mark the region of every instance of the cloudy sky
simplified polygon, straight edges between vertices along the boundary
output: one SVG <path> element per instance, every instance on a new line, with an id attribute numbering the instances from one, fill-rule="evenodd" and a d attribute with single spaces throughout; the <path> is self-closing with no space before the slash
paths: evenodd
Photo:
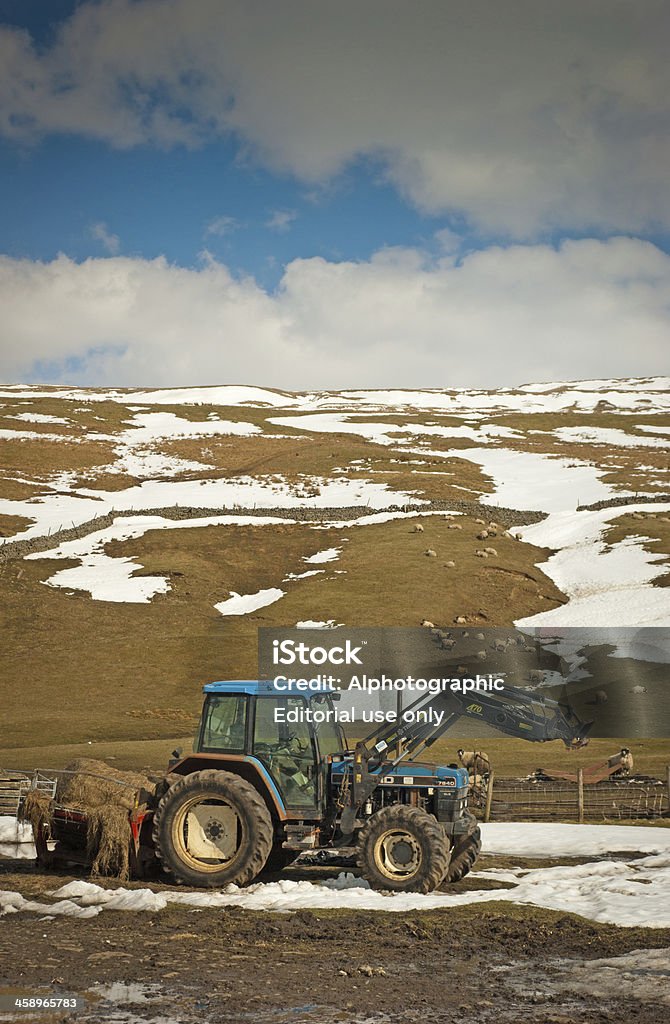
<path id="1" fill-rule="evenodd" d="M 149 386 L 244 382 L 291 388 L 369 386 L 499 386 L 525 381 L 668 373 L 670 286 L 670 66 L 667 60 L 670 8 L 665 0 L 340 0 L 0 0 L 0 376 L 3 380 Z"/>

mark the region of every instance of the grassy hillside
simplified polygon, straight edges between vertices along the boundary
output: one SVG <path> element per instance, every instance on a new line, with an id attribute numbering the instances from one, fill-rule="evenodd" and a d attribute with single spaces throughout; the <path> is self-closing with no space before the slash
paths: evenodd
<path id="1" fill-rule="evenodd" d="M 636 389 L 620 383 L 624 412 L 595 392 L 586 411 L 587 385 L 558 388 L 547 405 L 564 403 L 561 410 L 542 411 L 543 394 L 482 392 L 482 411 L 434 409 L 423 394 L 415 406 L 381 397 L 289 396 L 285 406 L 208 401 L 208 391 L 185 403 L 144 395 L 44 389 L 4 389 L 0 405 L 0 536 L 9 542 L 0 552 L 0 627 L 2 638 L 0 763 L 22 766 L 46 760 L 57 766 L 76 751 L 108 752 L 124 763 L 161 765 L 166 748 L 192 732 L 204 681 L 255 676 L 257 627 L 291 625 L 305 619 L 354 625 L 417 626 L 425 619 L 446 626 L 462 615 L 469 624 L 499 626 L 567 605 L 569 598 L 543 569 L 552 551 L 517 539 L 515 523 L 524 522 L 524 510 L 543 509 L 543 491 L 530 474 L 515 514 L 500 513 L 491 538 L 477 539 L 495 514 L 478 503 L 499 504 L 494 476 L 472 450 L 542 456 L 557 473 L 583 466 L 615 496 L 640 490 L 649 496 L 670 491 L 667 443 L 670 416 L 654 390 L 636 404 Z M 608 525 L 604 540 L 614 546 L 636 539 L 664 565 L 670 554 L 669 519 L 660 513 L 620 513 Z M 178 529 L 176 520 L 125 539 L 120 533 L 96 544 L 94 518 L 155 510 L 158 503 L 177 513 L 185 504 L 202 522 Z M 128 563 L 128 578 L 159 586 L 145 601 L 100 599 L 87 586 L 85 572 L 120 571 Z M 244 615 L 224 616 L 214 607 L 233 593 L 252 595 L 274 587 L 284 592 L 277 602 Z M 216 511 L 273 509 L 273 503 L 285 508 L 283 522 L 217 525 L 208 522 Z M 505 771 L 521 772 L 538 761 L 537 751 L 488 736 Z M 376 521 L 375 511 L 408 503 L 440 502 L 441 514 Z M 642 753 L 645 770 L 659 770 L 670 757 L 670 748 L 659 740 Z M 52 557 L 63 538 L 92 546 L 69 557 Z M 573 493 L 566 476 L 565 508 L 572 509 L 589 494 Z M 82 581 L 60 584 L 55 575 L 69 569 L 83 571 Z M 334 560 L 321 564 L 304 561 L 330 547 L 336 549 Z M 301 511 L 319 506 L 321 522 L 305 520 Z M 449 760 L 459 744 L 457 738 L 439 748 Z M 12 545 L 26 536 L 35 547 L 31 552 Z M 651 586 L 664 588 L 669 577 L 662 570 Z M 337 506 L 359 508 L 342 521 Z"/>

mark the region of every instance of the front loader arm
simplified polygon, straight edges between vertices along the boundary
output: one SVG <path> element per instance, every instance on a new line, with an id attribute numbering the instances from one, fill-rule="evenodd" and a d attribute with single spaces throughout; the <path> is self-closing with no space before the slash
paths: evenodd
<path id="1" fill-rule="evenodd" d="M 385 770 L 405 759 L 413 760 L 442 736 L 462 717 L 479 720 L 507 735 L 535 742 L 545 742 L 560 739 L 569 750 L 586 746 L 592 722 L 583 723 L 569 705 L 513 687 L 506 687 L 503 692 L 485 691 L 469 694 L 449 690 L 428 696 L 423 695 L 406 708 L 405 712 L 427 711 L 431 708 L 444 713 L 439 723 L 410 721 L 393 722 L 375 730 L 356 745 L 341 826 L 343 833 L 352 833 L 358 810 L 374 791 Z M 393 747 L 401 750 L 394 760 L 385 755 Z"/>
<path id="2" fill-rule="evenodd" d="M 569 705 L 514 687 L 506 687 L 502 692 L 486 691 L 471 693 L 444 691 L 427 697 L 423 695 L 406 708 L 403 713 L 433 710 L 444 713 L 440 723 L 408 721 L 394 722 L 370 733 L 363 742 L 369 758 L 379 757 L 391 746 L 402 746 L 402 753 L 396 760 L 415 758 L 424 749 L 438 740 L 462 717 L 480 720 L 507 735 L 522 738 L 532 742 L 544 742 L 561 739 L 569 750 L 586 745 L 589 731 L 593 723 L 583 723 Z"/>

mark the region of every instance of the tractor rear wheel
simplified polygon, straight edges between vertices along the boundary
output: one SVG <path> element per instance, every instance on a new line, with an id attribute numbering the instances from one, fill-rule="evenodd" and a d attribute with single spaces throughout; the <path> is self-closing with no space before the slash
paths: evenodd
<path id="1" fill-rule="evenodd" d="M 478 826 L 471 834 L 461 837 L 454 845 L 451 851 L 451 859 L 446 877 L 446 881 L 450 883 L 458 882 L 468 874 L 474 865 L 481 850 L 481 833 Z"/>
<path id="2" fill-rule="evenodd" d="M 450 853 L 442 827 L 434 817 L 420 808 L 395 803 L 382 809 L 368 820 L 360 833 L 358 864 L 364 877 L 374 889 L 402 892 L 428 893 L 437 888 L 447 873 Z"/>
<path id="3" fill-rule="evenodd" d="M 272 847 L 273 829 L 270 813 L 258 791 L 249 783 L 232 773 L 216 770 L 203 770 L 183 777 L 170 788 L 160 801 L 154 815 L 152 836 L 157 857 L 165 869 L 179 881 L 194 887 L 217 887 L 232 883 L 242 886 L 252 881 L 264 867 Z"/>

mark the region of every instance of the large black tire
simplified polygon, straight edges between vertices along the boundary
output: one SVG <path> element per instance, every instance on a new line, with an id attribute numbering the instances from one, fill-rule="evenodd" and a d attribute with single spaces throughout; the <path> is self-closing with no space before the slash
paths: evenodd
<path id="1" fill-rule="evenodd" d="M 190 886 L 213 888 L 233 883 L 242 886 L 252 881 L 264 867 L 272 848 L 273 826 L 269 811 L 261 796 L 251 784 L 230 772 L 208 769 L 184 776 L 170 788 L 160 801 L 154 815 L 152 836 L 157 857 L 167 871 L 177 880 Z M 208 843 L 212 845 L 203 856 L 202 849 Z M 219 855 L 219 846 L 226 851 Z"/>
<path id="2" fill-rule="evenodd" d="M 419 808 L 395 803 L 382 809 L 370 818 L 360 832 L 358 864 L 364 877 L 374 889 L 391 891 L 429 893 L 440 885 L 448 870 L 450 853 L 442 827 L 433 816 Z"/>
<path id="3" fill-rule="evenodd" d="M 451 858 L 445 881 L 449 883 L 454 883 L 459 881 L 467 875 L 475 864 L 481 850 L 481 834 L 478 826 L 471 834 L 460 838 L 454 845 L 451 852 Z"/>

